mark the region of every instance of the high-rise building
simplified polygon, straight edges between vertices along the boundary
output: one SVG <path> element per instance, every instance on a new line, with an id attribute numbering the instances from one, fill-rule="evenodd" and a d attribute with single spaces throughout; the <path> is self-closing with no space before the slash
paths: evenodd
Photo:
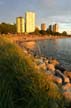
<path id="1" fill-rule="evenodd" d="M 52 31 L 52 25 L 49 25 L 48 30 L 51 31 Z"/>
<path id="2" fill-rule="evenodd" d="M 17 17 L 16 20 L 17 32 L 18 33 L 24 33 L 25 31 L 25 21 L 23 17 Z"/>
<path id="3" fill-rule="evenodd" d="M 59 31 L 59 27 L 58 24 L 54 24 L 53 27 L 53 32 L 58 32 Z"/>
<path id="4" fill-rule="evenodd" d="M 36 31 L 35 30 L 35 13 L 33 12 L 26 12 L 26 24 L 25 22 L 26 26 L 26 32 L 28 33 Z"/>
<path id="5" fill-rule="evenodd" d="M 46 30 L 46 24 L 44 23 L 42 24 L 41 25 L 41 30 L 47 31 Z"/>

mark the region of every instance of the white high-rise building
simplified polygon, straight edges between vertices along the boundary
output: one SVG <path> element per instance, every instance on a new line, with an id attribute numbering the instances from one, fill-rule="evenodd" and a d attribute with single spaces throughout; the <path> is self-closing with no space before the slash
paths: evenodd
<path id="1" fill-rule="evenodd" d="M 24 33 L 25 31 L 25 21 L 23 17 L 18 17 L 17 16 L 16 21 L 17 33 Z"/>
<path id="2" fill-rule="evenodd" d="M 28 33 L 36 31 L 35 30 L 35 13 L 33 12 L 26 12 L 26 24 L 25 22 L 26 26 L 26 32 Z"/>

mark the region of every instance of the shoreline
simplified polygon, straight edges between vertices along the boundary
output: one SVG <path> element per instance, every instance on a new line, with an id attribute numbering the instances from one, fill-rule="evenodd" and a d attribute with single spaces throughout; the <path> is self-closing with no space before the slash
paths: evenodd
<path id="1" fill-rule="evenodd" d="M 60 85 L 61 87 L 60 91 L 61 89 L 62 91 L 62 93 L 65 98 L 65 99 L 69 99 L 71 102 L 71 90 L 70 92 L 71 88 L 71 72 L 70 72 L 65 69 L 66 68 L 62 66 L 64 65 L 60 65 L 60 63 L 57 59 L 52 57 L 50 58 L 40 55 L 41 56 L 37 55 L 34 55 L 32 51 L 30 50 L 25 49 L 27 48 L 23 48 L 23 50 L 25 54 L 26 55 L 32 59 L 33 57 L 33 61 L 31 63 L 35 69 L 38 73 L 43 72 L 45 72 L 49 77 L 49 79 L 53 81 L 57 86 Z M 21 47 L 22 49 L 21 44 L 21 43 L 16 43 Z"/>
<path id="2" fill-rule="evenodd" d="M 50 57 L 52 58 L 47 57 L 46 59 L 46 57 L 41 55 L 42 56 L 34 55 L 33 56 L 33 52 L 30 51 L 32 50 L 26 50 L 28 49 L 23 46 L 21 46 L 22 41 L 25 45 L 25 42 L 30 42 L 40 40 L 55 39 L 70 38 L 71 38 L 71 37 L 61 36 L 41 36 L 43 37 L 38 36 L 32 37 L 31 35 L 27 36 L 21 35 L 23 36 L 17 35 L 19 36 L 15 35 L 17 36 L 11 35 L 10 37 L 8 34 L 7 39 L 8 39 L 12 42 L 16 44 L 22 49 L 23 49 L 23 51 L 28 58 L 29 56 L 32 60 L 33 57 L 33 60 L 31 64 L 34 66 L 36 71 L 39 72 L 46 72 L 44 73 L 48 74 L 50 80 L 51 79 L 57 86 L 60 85 L 61 87 L 62 93 L 67 100 L 68 98 L 71 102 L 71 72 L 66 70 L 64 66 L 63 68 L 63 65 L 60 65 L 60 63 L 56 58 Z"/>
<path id="3" fill-rule="evenodd" d="M 5 37 L 9 39 L 13 42 L 20 41 L 26 42 L 35 41 L 43 40 L 54 39 L 62 39 L 65 38 L 63 39 L 67 38 L 71 38 L 71 36 L 53 36 L 49 35 L 51 36 L 45 35 L 40 36 L 36 35 L 21 35 L 17 34 L 19 35 L 14 34 L 12 35 L 5 35 L 2 37 Z M 0 35 L 1 38 L 2 36 L 3 35 Z"/>
<path id="4" fill-rule="evenodd" d="M 66 69 L 63 65 L 64 64 L 61 65 L 59 61 L 55 58 L 51 57 L 47 57 L 40 55 L 39 56 L 37 55 L 34 56 L 32 52 L 30 50 L 29 52 L 27 51 L 31 58 L 32 56 L 34 59 L 35 65 L 34 65 L 36 70 L 39 72 L 43 72 L 47 73 L 51 80 L 53 80 L 53 81 L 57 86 L 60 85 L 61 85 L 61 87 L 62 93 L 66 100 L 67 99 L 71 101 L 71 72 L 67 70 Z"/>

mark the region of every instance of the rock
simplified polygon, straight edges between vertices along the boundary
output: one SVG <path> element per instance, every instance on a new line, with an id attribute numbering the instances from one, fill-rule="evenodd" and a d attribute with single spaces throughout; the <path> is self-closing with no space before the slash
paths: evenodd
<path id="1" fill-rule="evenodd" d="M 71 81 L 71 72 L 66 71 L 65 70 L 64 75 L 70 78 Z"/>
<path id="2" fill-rule="evenodd" d="M 49 62 L 55 66 L 61 64 L 55 59 L 50 59 Z"/>
<path id="3" fill-rule="evenodd" d="M 39 65 L 43 63 L 43 60 L 39 58 L 35 58 L 35 61 L 37 65 Z"/>
<path id="4" fill-rule="evenodd" d="M 70 83 L 66 83 L 68 84 L 62 86 L 63 92 L 64 97 L 68 100 L 71 101 L 71 84 Z"/>
<path id="5" fill-rule="evenodd" d="M 55 68 L 53 64 L 48 64 L 47 66 L 47 70 L 49 70 L 53 72 L 55 71 Z"/>
<path id="6" fill-rule="evenodd" d="M 71 101 L 71 92 L 64 92 L 63 95 L 67 100 Z"/>
<path id="7" fill-rule="evenodd" d="M 65 83 L 69 83 L 70 81 L 68 77 L 64 77 L 64 81 Z"/>
<path id="8" fill-rule="evenodd" d="M 63 78 L 62 74 L 60 70 L 55 70 L 55 76 L 59 77 L 63 79 Z"/>
<path id="9" fill-rule="evenodd" d="M 55 75 L 62 78 L 62 82 L 65 83 L 69 83 L 70 82 L 69 78 L 62 73 L 61 72 L 60 70 L 56 70 L 55 73 Z"/>
<path id="10" fill-rule="evenodd" d="M 71 84 L 70 83 L 66 83 L 68 84 L 62 86 L 62 89 L 65 91 L 70 91 L 71 93 Z"/>
<path id="11" fill-rule="evenodd" d="M 24 49 L 24 53 L 27 54 L 28 54 L 28 51 Z"/>
<path id="12" fill-rule="evenodd" d="M 66 69 L 61 65 L 59 64 L 54 67 L 62 72 L 64 72 Z"/>
<path id="13" fill-rule="evenodd" d="M 54 76 L 54 82 L 58 84 L 62 84 L 62 79 L 56 76 Z"/>
<path id="14" fill-rule="evenodd" d="M 47 69 L 45 63 L 41 63 L 39 66 L 40 69 L 45 70 Z"/>
<path id="15" fill-rule="evenodd" d="M 44 61 L 47 66 L 48 64 L 48 59 L 47 59 Z"/>
<path id="16" fill-rule="evenodd" d="M 40 59 L 42 59 L 44 61 L 47 59 L 43 56 L 41 56 Z"/>

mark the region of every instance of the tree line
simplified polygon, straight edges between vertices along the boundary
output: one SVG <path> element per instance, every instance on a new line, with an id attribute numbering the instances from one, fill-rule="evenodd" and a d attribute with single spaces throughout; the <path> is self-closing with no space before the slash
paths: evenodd
<path id="1" fill-rule="evenodd" d="M 12 33 L 12 34 L 16 33 L 16 24 L 12 24 L 4 23 L 4 22 L 0 24 L 0 34 L 5 34 Z"/>
<path id="2" fill-rule="evenodd" d="M 13 34 L 17 33 L 16 28 L 16 24 L 11 24 L 3 22 L 0 24 L 0 34 Z M 29 34 L 36 35 L 56 35 L 67 36 L 68 35 L 66 31 L 61 32 L 63 33 L 57 32 L 53 32 L 51 29 L 51 24 L 48 29 L 46 31 L 42 30 L 39 30 L 37 27 L 34 32 L 33 32 Z"/>
<path id="3" fill-rule="evenodd" d="M 68 36 L 67 32 L 65 31 L 61 32 L 63 33 L 57 32 L 53 32 L 51 28 L 51 24 L 48 29 L 47 27 L 47 30 L 46 31 L 44 30 L 39 30 L 37 27 L 34 32 L 30 33 L 32 34 L 41 35 L 51 35 L 64 36 Z"/>

